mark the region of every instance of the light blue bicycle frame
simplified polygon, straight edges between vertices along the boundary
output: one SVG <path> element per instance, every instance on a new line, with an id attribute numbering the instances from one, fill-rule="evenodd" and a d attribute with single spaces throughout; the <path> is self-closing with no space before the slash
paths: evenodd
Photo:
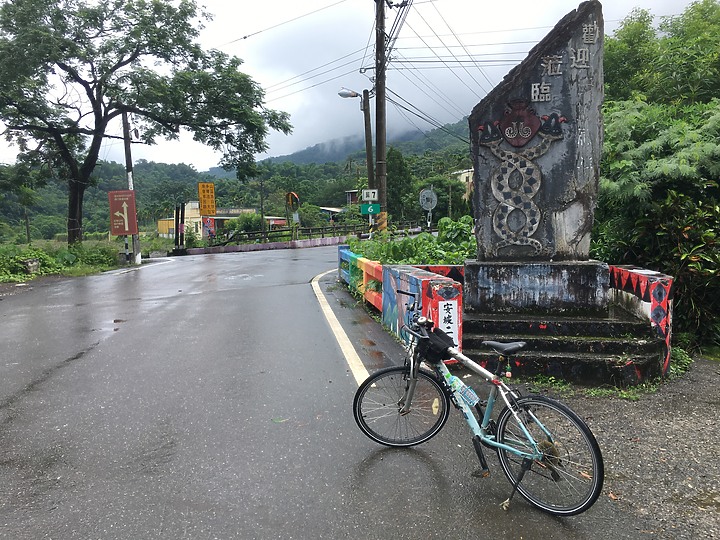
<path id="1" fill-rule="evenodd" d="M 493 447 L 502 449 L 524 458 L 541 459 L 544 453 L 538 449 L 538 444 L 530 433 L 512 405 L 508 396 L 517 399 L 517 395 L 497 376 L 481 366 L 452 346 L 448 351 L 450 355 L 464 366 L 482 377 L 492 386 L 488 395 L 483 418 L 479 424 L 470 407 L 457 391 L 451 390 L 455 400 L 461 410 L 466 421 L 472 431 L 484 442 Z M 520 444 L 525 445 L 529 442 L 533 450 L 525 453 L 517 448 L 497 441 L 494 435 L 488 434 L 488 428 L 495 403 L 499 394 L 511 412 L 517 424 L 527 439 L 526 441 L 516 441 Z M 444 378 L 451 372 L 443 362 L 433 367 Z M 534 421 L 552 442 L 552 438 L 549 432 L 535 416 L 530 413 Z M 410 401 L 413 396 L 409 395 Z"/>

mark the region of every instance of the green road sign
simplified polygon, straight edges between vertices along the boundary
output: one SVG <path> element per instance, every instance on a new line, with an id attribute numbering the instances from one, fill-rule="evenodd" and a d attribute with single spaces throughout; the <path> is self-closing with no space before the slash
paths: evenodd
<path id="1" fill-rule="evenodd" d="M 367 214 L 374 215 L 380 213 L 380 204 L 375 203 L 377 204 L 361 204 L 360 206 L 362 215 L 369 215 Z"/>

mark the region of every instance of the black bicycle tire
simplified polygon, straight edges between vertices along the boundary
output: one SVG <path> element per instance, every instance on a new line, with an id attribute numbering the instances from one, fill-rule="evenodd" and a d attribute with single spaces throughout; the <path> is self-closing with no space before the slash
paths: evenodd
<path id="1" fill-rule="evenodd" d="M 590 508 L 596 501 L 601 493 L 604 480 L 604 464 L 600 447 L 588 426 L 577 414 L 564 404 L 545 396 L 530 395 L 519 398 L 516 403 L 521 408 L 533 405 L 541 408 L 552 409 L 564 417 L 577 432 L 574 436 L 579 437 L 579 441 L 571 441 L 569 437 L 561 441 L 557 440 L 552 444 L 548 462 L 544 463 L 535 462 L 517 487 L 518 493 L 534 506 L 550 514 L 558 516 L 570 516 L 579 514 Z M 551 487 L 553 492 L 559 495 L 563 491 L 568 493 L 578 487 L 586 485 L 578 499 L 570 504 L 561 504 L 557 501 L 544 500 L 535 487 L 541 485 Z M 520 459 L 511 453 L 498 448 L 498 457 L 504 473 L 513 485 L 517 480 L 516 472 L 520 467 Z M 497 418 L 497 442 L 506 441 L 506 433 L 509 429 L 510 423 L 514 418 L 511 410 L 506 406 Z M 580 461 L 573 458 L 575 444 L 585 448 L 589 461 Z M 548 415 L 544 420 L 541 413 L 537 416 L 540 422 L 547 421 Z M 575 474 L 571 474 L 571 469 L 578 469 Z M 553 475 L 557 475 L 560 480 L 553 479 Z M 560 433 L 555 433 L 555 437 L 560 437 Z"/>
<path id="2" fill-rule="evenodd" d="M 439 432 L 447 421 L 450 410 L 450 400 L 443 389 L 443 385 L 433 373 L 423 369 L 418 370 L 418 382 L 411 412 L 405 415 L 400 415 L 397 403 L 402 395 L 401 383 L 409 373 L 409 366 L 380 369 L 362 383 L 356 392 L 353 404 L 353 415 L 360 430 L 371 439 L 381 444 L 392 447 L 408 447 L 423 443 L 429 440 Z M 380 402 L 366 403 L 371 390 L 385 401 Z M 393 429 L 395 436 L 380 432 L 380 426 L 386 426 Z M 383 410 L 383 414 L 370 418 L 370 413 Z M 377 383 L 388 379 L 380 388 Z M 377 422 L 376 426 L 369 425 Z M 423 394 L 429 392 L 429 396 Z"/>

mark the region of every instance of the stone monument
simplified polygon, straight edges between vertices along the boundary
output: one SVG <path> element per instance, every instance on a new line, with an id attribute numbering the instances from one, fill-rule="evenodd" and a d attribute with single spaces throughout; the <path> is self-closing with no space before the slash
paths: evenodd
<path id="1" fill-rule="evenodd" d="M 485 313 L 605 313 L 608 306 L 609 271 L 606 264 L 589 260 L 590 237 L 598 189 L 603 133 L 602 108 L 603 98 L 603 48 L 604 26 L 600 1 L 590 0 L 565 16 L 545 38 L 473 110 L 469 120 L 474 170 L 474 212 L 478 248 L 477 259 L 465 262 L 465 311 Z"/>

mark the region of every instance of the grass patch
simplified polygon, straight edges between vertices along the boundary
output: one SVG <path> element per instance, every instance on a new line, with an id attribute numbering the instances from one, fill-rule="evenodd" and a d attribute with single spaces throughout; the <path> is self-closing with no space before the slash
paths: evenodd
<path id="1" fill-rule="evenodd" d="M 648 381 L 635 386 L 626 388 L 612 387 L 584 388 L 582 391 L 585 396 L 590 397 L 604 398 L 613 397 L 630 401 L 639 401 L 643 396 L 651 394 L 657 391 L 662 382 L 660 379 L 652 381 Z"/>
<path id="2" fill-rule="evenodd" d="M 514 382 L 524 382 L 528 385 L 531 392 L 545 391 L 550 390 L 559 395 L 564 397 L 568 397 L 575 394 L 576 388 L 569 381 L 552 376 L 540 375 L 536 375 L 526 379 L 518 378 Z"/>

